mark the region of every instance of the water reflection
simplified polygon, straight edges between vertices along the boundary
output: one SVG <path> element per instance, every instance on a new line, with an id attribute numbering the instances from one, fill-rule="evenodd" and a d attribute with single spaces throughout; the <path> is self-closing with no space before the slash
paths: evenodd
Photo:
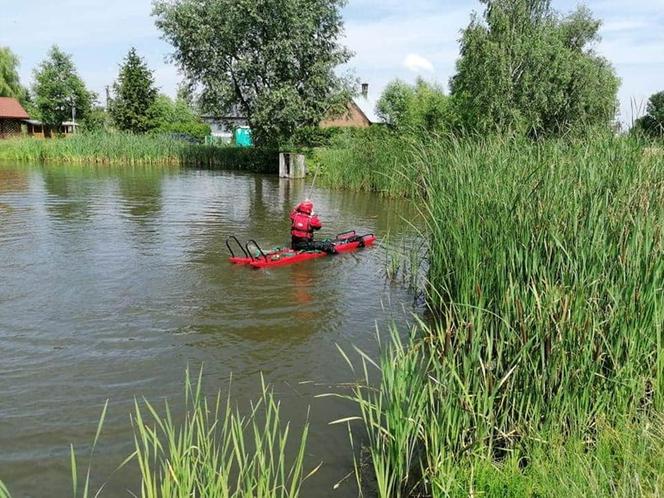
<path id="1" fill-rule="evenodd" d="M 232 372 L 237 400 L 244 402 L 259 390 L 259 372 L 277 386 L 287 417 L 301 419 L 312 404 L 310 459 L 325 464 L 308 484 L 308 495 L 329 496 L 331 486 L 353 467 L 342 428 L 329 428 L 328 421 L 347 414 L 339 403 L 314 400 L 322 386 L 348 381 L 351 377 L 335 346 L 375 351 L 374 330 L 384 330 L 392 319 L 405 320 L 412 298 L 404 289 L 386 285 L 380 276 L 384 258 L 379 248 L 263 271 L 227 264 L 223 240 L 232 233 L 242 240 L 254 238 L 267 247 L 289 241 L 289 210 L 307 194 L 307 184 L 241 173 L 182 171 L 154 168 L 0 167 L 0 242 L 0 350 L 4 354 L 0 367 L 0 474 L 17 496 L 67 495 L 70 489 L 67 455 L 69 444 L 84 445 L 92 439 L 100 407 L 108 397 L 111 407 L 95 467 L 100 476 L 108 476 L 128 453 L 132 437 L 128 417 L 134 397 L 180 399 L 184 368 L 205 363 L 206 384 L 211 392 L 225 386 Z M 375 196 L 314 189 L 311 194 L 326 225 L 321 236 L 330 236 L 349 228 L 370 232 L 399 234 L 408 228 L 399 220 L 404 206 Z M 127 478 L 108 484 L 109 497 L 127 493 Z M 353 487 L 336 490 L 336 497 L 355 497 Z"/>
<path id="2" fill-rule="evenodd" d="M 158 168 L 146 167 L 148 168 L 133 168 L 133 175 L 121 175 L 118 180 L 119 193 L 122 200 L 122 212 L 132 220 L 141 223 L 146 223 L 154 219 L 161 213 L 162 201 L 162 182 L 165 175 L 164 171 Z"/>

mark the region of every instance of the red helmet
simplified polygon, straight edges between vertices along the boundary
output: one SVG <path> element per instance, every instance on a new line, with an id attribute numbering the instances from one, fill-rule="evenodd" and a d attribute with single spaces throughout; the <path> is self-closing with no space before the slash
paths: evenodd
<path id="1" fill-rule="evenodd" d="M 296 209 L 301 212 L 309 215 L 313 212 L 314 206 L 312 201 L 310 200 L 305 200 L 305 201 L 299 204 Z"/>

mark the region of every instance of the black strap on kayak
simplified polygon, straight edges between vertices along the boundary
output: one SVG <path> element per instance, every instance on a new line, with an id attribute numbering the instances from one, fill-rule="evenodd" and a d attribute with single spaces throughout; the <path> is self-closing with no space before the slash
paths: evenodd
<path id="1" fill-rule="evenodd" d="M 230 242 L 233 241 L 240 249 L 245 256 L 245 257 L 249 258 L 250 256 L 237 238 L 236 236 L 231 236 L 227 238 L 225 242 L 228 249 L 231 255 L 231 257 L 235 258 L 236 257 L 234 252 L 232 249 Z"/>
<path id="2" fill-rule="evenodd" d="M 335 240 L 347 240 L 357 235 L 355 230 L 351 230 L 349 231 L 348 231 L 337 234 Z"/>
<path id="3" fill-rule="evenodd" d="M 358 235 L 353 235 L 353 236 L 343 240 L 341 243 L 345 245 L 345 244 L 354 243 L 358 243 L 358 247 L 361 248 L 365 247 L 365 237 L 367 237 L 367 235 L 362 236 Z"/>

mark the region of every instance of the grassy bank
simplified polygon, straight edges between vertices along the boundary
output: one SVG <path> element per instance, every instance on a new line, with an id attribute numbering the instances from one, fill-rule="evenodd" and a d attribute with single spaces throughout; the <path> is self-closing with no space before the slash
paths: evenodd
<path id="1" fill-rule="evenodd" d="M 366 152 L 379 145 L 374 135 L 366 146 L 356 143 L 340 152 L 345 161 L 320 165 L 328 182 L 335 183 L 338 174 L 344 178 L 343 186 L 413 196 L 429 222 L 421 229 L 429 241 L 427 294 L 433 320 L 418 327 L 407 347 L 391 346 L 380 365 L 383 381 L 379 392 L 360 387 L 355 394 L 370 444 L 372 466 L 380 497 L 469 495 L 485 487 L 488 495 L 557 496 L 567 477 L 576 494 L 656 496 L 662 489 L 661 465 L 649 462 L 646 448 L 627 466 L 605 444 L 637 445 L 630 433 L 645 433 L 655 425 L 659 432 L 650 439 L 660 456 L 664 377 L 664 289 L 664 158 L 646 152 L 645 144 L 633 139 L 599 135 L 589 139 L 534 142 L 523 139 L 454 140 L 446 138 L 419 140 L 387 136 L 387 146 L 375 157 Z M 398 159 L 383 165 L 385 150 L 393 150 Z M 323 160 L 334 151 L 328 150 L 318 156 Z"/>
<path id="2" fill-rule="evenodd" d="M 152 135 L 136 135 L 116 133 L 78 134 L 69 138 L 45 140 L 30 138 L 19 138 L 0 141 L 0 160 L 25 162 L 88 164 L 131 164 L 174 165 L 221 169 L 228 169 L 264 173 L 276 173 L 278 169 L 278 154 L 275 150 L 256 148 L 244 148 L 197 145 L 175 140 L 166 136 Z"/>

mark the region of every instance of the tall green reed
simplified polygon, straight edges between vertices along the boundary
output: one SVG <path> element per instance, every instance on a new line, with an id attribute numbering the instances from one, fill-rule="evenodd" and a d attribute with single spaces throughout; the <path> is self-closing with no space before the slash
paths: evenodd
<path id="1" fill-rule="evenodd" d="M 320 466 L 314 468 L 305 475 L 305 453 L 309 429 L 307 421 L 300 432 L 293 434 L 290 423 L 282 420 L 280 403 L 275 400 L 273 391 L 261 377 L 261 394 L 244 413 L 230 401 L 230 392 L 224 400 L 219 392 L 213 399 L 205 396 L 202 389 L 202 370 L 194 380 L 187 370 L 184 395 L 184 416 L 177 416 L 166 399 L 161 410 L 146 400 L 136 401 L 131 420 L 134 431 L 134 450 L 119 467 L 135 468 L 140 482 L 140 491 L 131 495 L 143 498 L 282 498 L 296 498 L 301 495 L 303 482 L 317 471 Z M 71 447 L 70 458 L 73 498 L 85 498 L 102 496 L 105 485 L 93 492 L 91 488 L 91 463 L 103 428 L 108 406 L 108 401 L 102 411 L 88 458 L 89 462 L 85 475 L 80 475 L 75 450 Z M 10 498 L 9 491 L 0 480 L 0 498 Z"/>
<path id="2" fill-rule="evenodd" d="M 617 426 L 633 416 L 645 421 L 663 409 L 664 351 L 662 339 L 664 262 L 662 223 L 664 219 L 664 159 L 644 152 L 646 144 L 636 139 L 599 134 L 583 140 L 565 139 L 536 142 L 519 138 L 480 138 L 460 140 L 448 137 L 402 143 L 406 170 L 417 176 L 397 191 L 413 197 L 427 221 L 420 231 L 428 240 L 427 298 L 432 320 L 421 322 L 407 348 L 394 345 L 379 364 L 383 381 L 378 392 L 357 390 L 355 395 L 366 430 L 380 496 L 396 496 L 408 489 L 435 496 L 472 492 L 472 486 L 458 491 L 456 472 L 464 465 L 473 469 L 481 461 L 493 466 L 520 453 L 527 463 L 540 445 L 545 448 L 552 438 L 595 442 L 600 425 Z M 398 440 L 389 420 L 398 420 L 416 442 L 413 452 L 394 452 L 389 445 Z M 411 385 L 424 391 L 426 402 L 420 404 L 420 393 L 404 389 Z M 412 405 L 408 414 L 399 413 L 399 405 Z M 374 178 L 355 163 L 359 176 Z M 394 178 L 405 177 L 401 167 Z"/>
<path id="3" fill-rule="evenodd" d="M 170 406 L 166 402 L 163 415 L 152 405 L 146 401 L 136 404 L 132 420 L 135 432 L 135 445 L 134 460 L 140 471 L 141 481 L 140 497 L 145 498 L 173 498 L 194 496 L 212 498 L 252 497 L 261 498 L 294 498 L 300 495 L 302 482 L 317 469 L 304 476 L 304 461 L 308 430 L 308 422 L 304 427 L 293 449 L 290 423 L 283 424 L 280 414 L 280 405 L 274 398 L 272 390 L 262 381 L 262 393 L 257 402 L 252 403 L 248 414 L 243 415 L 237 407 L 233 407 L 228 396 L 224 402 L 219 394 L 211 402 L 202 393 L 201 376 L 195 384 L 187 377 L 185 397 L 186 414 L 183 422 L 179 424 L 175 422 Z"/>
<path id="4" fill-rule="evenodd" d="M 48 139 L 18 138 L 0 141 L 0 160 L 31 162 L 75 164 L 107 164 L 130 165 L 146 164 L 163 165 L 176 165 L 239 170 L 265 173 L 278 172 L 278 160 L 277 151 L 271 149 L 253 148 L 222 147 L 192 144 L 176 140 L 166 135 L 141 135 L 99 132 L 97 133 L 83 133 L 65 138 Z"/>

